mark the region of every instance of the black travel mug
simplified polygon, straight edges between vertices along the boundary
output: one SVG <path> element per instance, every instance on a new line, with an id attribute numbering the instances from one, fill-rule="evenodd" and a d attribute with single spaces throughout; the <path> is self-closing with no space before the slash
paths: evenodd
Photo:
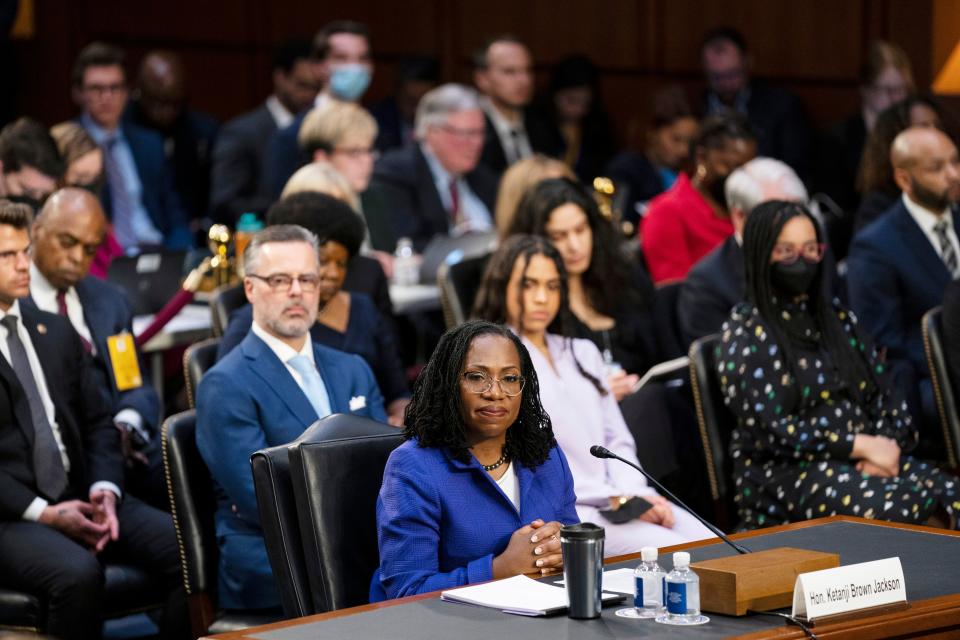
<path id="1" fill-rule="evenodd" d="M 601 605 L 604 538 L 604 528 L 592 523 L 582 523 L 563 527 L 560 532 L 561 547 L 563 556 L 565 584 L 569 601 L 568 617 L 576 619 L 590 619 L 600 617 Z"/>

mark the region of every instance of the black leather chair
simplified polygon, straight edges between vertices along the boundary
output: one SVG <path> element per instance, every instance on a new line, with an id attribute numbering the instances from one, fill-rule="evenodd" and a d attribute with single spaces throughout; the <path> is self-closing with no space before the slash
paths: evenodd
<path id="1" fill-rule="evenodd" d="M 244 290 L 243 283 L 234 285 L 223 285 L 214 291 L 210 302 L 211 314 L 211 330 L 214 337 L 222 337 L 229 322 L 230 315 L 248 302 Z"/>
<path id="2" fill-rule="evenodd" d="M 395 428 L 363 418 L 347 415 L 333 415 L 316 424 L 311 431 L 289 448 L 290 471 L 299 514 L 306 568 L 315 613 L 331 611 L 368 602 L 370 580 L 379 563 L 375 507 L 387 458 L 403 441 L 401 433 Z"/>
<path id="3" fill-rule="evenodd" d="M 186 394 L 189 408 L 194 410 L 196 390 L 202 377 L 216 362 L 216 356 L 221 338 L 217 337 L 199 341 L 189 346 L 183 354 L 183 370 Z"/>
<path id="4" fill-rule="evenodd" d="M 940 306 L 925 313 L 922 320 L 922 330 L 924 346 L 930 372 L 936 406 L 942 429 L 947 461 L 952 469 L 960 469 L 960 417 L 942 338 L 942 314 Z"/>
<path id="5" fill-rule="evenodd" d="M 213 518 L 216 506 L 212 479 L 195 443 L 196 417 L 194 409 L 170 417 L 163 423 L 163 459 L 171 510 L 176 529 L 184 584 L 188 599 L 194 637 L 242 629 L 274 621 L 279 617 L 238 611 L 218 611 L 216 597 L 218 581 L 218 549 Z"/>
<path id="6" fill-rule="evenodd" d="M 732 462 L 728 453 L 731 433 L 736 425 L 736 418 L 723 402 L 723 395 L 716 374 L 716 362 L 715 349 L 720 343 L 719 335 L 710 335 L 694 341 L 689 350 L 691 385 L 699 430 L 703 446 L 711 497 L 714 504 L 716 523 L 722 530 L 731 531 L 737 523 L 736 509 L 733 499 L 734 484 Z"/>
<path id="7" fill-rule="evenodd" d="M 452 263 L 446 262 L 441 265 L 437 272 L 437 283 L 440 290 L 441 300 L 445 323 L 448 329 L 455 327 L 467 320 L 470 316 L 477 293 L 485 270 L 490 258 L 490 252 L 482 255 L 466 258 Z"/>

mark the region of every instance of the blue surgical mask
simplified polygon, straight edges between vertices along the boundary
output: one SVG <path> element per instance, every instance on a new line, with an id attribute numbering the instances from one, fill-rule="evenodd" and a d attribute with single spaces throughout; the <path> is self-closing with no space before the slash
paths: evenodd
<path id="1" fill-rule="evenodd" d="M 335 97 L 347 101 L 356 101 L 362 96 L 370 84 L 372 73 L 368 66 L 363 64 L 346 64 L 334 67 L 330 80 L 330 91 Z"/>

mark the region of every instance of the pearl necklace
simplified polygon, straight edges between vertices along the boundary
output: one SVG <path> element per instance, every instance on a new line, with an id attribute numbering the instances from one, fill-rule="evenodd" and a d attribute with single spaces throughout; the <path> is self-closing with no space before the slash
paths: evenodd
<path id="1" fill-rule="evenodd" d="M 503 465 L 507 461 L 507 456 L 505 452 L 503 452 L 500 458 L 495 462 L 489 465 L 482 465 L 485 471 L 491 471 L 496 469 Z"/>

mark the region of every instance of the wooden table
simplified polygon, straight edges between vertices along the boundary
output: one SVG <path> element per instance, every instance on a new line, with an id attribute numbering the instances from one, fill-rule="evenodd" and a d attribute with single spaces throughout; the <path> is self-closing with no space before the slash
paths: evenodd
<path id="1" fill-rule="evenodd" d="M 582 625 L 559 637 L 642 637 L 736 637 L 752 640 L 792 640 L 806 637 L 801 629 L 766 617 L 731 618 L 710 614 L 712 622 L 702 627 L 682 628 L 659 625 L 650 621 L 629 621 L 613 617 L 613 610 L 605 609 L 601 621 L 568 621 L 564 616 L 557 619 L 522 619 L 495 611 L 442 602 L 444 618 L 461 618 L 459 638 L 499 636 L 496 625 L 508 620 L 513 625 L 526 624 L 530 637 L 539 637 L 542 630 L 551 638 L 547 623 Z M 960 638 L 960 570 L 942 579 L 937 577 L 937 588 L 949 592 L 939 596 L 911 601 L 905 610 L 836 623 L 818 625 L 813 629 L 819 638 L 844 639 L 937 637 L 942 638 Z M 370 621 L 372 616 L 408 611 L 396 607 L 412 608 L 439 601 L 439 591 L 386 602 L 365 605 L 215 636 L 220 640 L 278 640 L 300 637 L 320 638 L 337 637 L 352 638 L 344 632 Z M 935 563 L 953 563 L 960 567 L 960 555 L 954 554 L 960 546 L 960 532 L 841 516 L 832 517 L 769 528 L 730 536 L 752 548 L 762 546 L 764 536 L 783 537 L 778 534 L 815 536 L 844 523 L 881 528 L 877 530 L 846 527 L 851 531 L 922 540 L 924 545 L 943 548 L 945 557 L 929 559 Z M 423 628 L 383 628 L 380 637 L 384 639 L 393 638 L 440 637 L 428 626 Z M 660 549 L 662 554 L 687 549 L 695 555 L 716 541 L 704 541 Z M 748 622 L 754 629 L 746 633 L 738 631 L 724 635 L 721 630 Z M 609 559 L 607 565 L 637 561 L 639 554 Z M 920 587 L 907 579 L 908 597 Z M 887 554 L 873 559 L 905 554 L 892 547 Z M 846 562 L 841 551 L 841 564 L 864 561 L 856 558 Z M 904 562 L 905 575 L 910 575 L 909 561 Z M 323 633 L 326 629 L 339 635 L 330 637 Z M 353 635 L 352 640 L 367 636 Z M 431 624 L 425 615 L 424 624 Z M 943 535 L 943 546 L 938 538 Z M 926 534 L 916 538 L 915 533 Z"/>

